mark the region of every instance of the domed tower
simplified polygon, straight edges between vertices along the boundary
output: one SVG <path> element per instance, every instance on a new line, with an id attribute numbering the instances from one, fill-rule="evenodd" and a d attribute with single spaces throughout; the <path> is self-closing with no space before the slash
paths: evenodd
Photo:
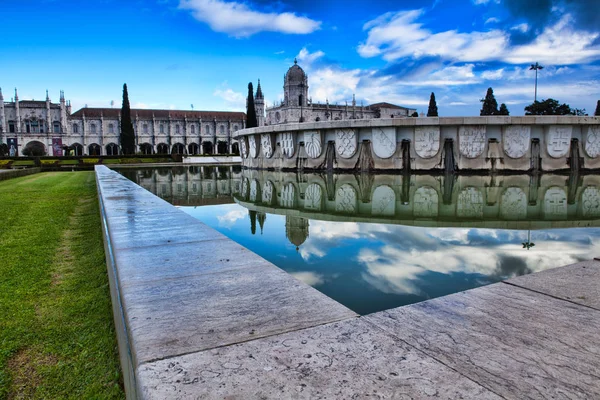
<path id="1" fill-rule="evenodd" d="M 290 67 L 284 78 L 284 104 L 289 107 L 294 107 L 307 106 L 308 92 L 308 80 L 307 76 L 301 67 L 297 65 L 297 59 L 295 59 L 293 67 Z"/>
<path id="2" fill-rule="evenodd" d="M 254 98 L 255 109 L 257 118 L 257 123 L 259 127 L 265 125 L 265 106 L 264 97 L 259 78 L 257 89 Z"/>
<path id="3" fill-rule="evenodd" d="M 307 218 L 298 217 L 286 216 L 286 222 L 285 226 L 286 230 L 286 236 L 291 243 L 296 246 L 296 250 L 299 250 L 299 246 L 303 244 L 309 236 L 309 223 Z"/>

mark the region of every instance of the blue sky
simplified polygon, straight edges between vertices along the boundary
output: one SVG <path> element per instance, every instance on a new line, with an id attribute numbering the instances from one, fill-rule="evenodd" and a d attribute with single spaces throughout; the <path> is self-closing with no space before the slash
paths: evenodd
<path id="1" fill-rule="evenodd" d="M 0 50 L 0 83 L 7 101 L 18 86 L 21 99 L 43 99 L 48 88 L 53 101 L 63 89 L 75 110 L 84 106 L 121 106 L 122 84 L 127 82 L 132 106 L 146 108 L 171 108 L 217 110 L 244 110 L 247 82 L 260 79 L 268 105 L 282 98 L 283 75 L 296 57 L 309 76 L 309 91 L 314 101 L 346 102 L 355 92 L 357 101 L 366 104 L 385 101 L 426 111 L 430 92 L 436 93 L 440 116 L 477 115 L 487 87 L 493 87 L 499 103 L 505 102 L 513 115 L 523 115 L 523 107 L 533 100 L 534 74 L 527 67 L 536 61 L 545 66 L 539 76 L 538 99 L 551 97 L 593 113 L 600 94 L 600 0 L 520 0 L 336 1 L 314 1 L 142 0 L 132 1 L 110 0 L 0 0 L 0 10 L 3 32 Z"/>

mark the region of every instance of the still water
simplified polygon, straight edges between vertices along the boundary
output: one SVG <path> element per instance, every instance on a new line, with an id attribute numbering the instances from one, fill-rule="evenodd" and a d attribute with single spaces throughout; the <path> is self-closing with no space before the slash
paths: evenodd
<path id="1" fill-rule="evenodd" d="M 154 169 L 123 169 L 119 172 L 301 280 L 360 314 L 365 314 L 421 301 L 496 282 L 505 279 L 592 258 L 600 254 L 600 177 L 596 175 L 578 176 L 553 175 L 469 176 L 306 174 L 243 170 L 233 167 L 177 167 Z"/>

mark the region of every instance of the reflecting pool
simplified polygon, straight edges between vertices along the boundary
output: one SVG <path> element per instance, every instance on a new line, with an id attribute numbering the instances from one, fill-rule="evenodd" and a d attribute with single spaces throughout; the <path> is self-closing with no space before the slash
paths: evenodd
<path id="1" fill-rule="evenodd" d="M 362 315 L 416 302 L 496 282 L 508 278 L 589 259 L 599 254 L 600 218 L 600 177 L 596 175 L 548 175 L 472 176 L 309 174 L 241 170 L 234 167 L 178 167 L 150 169 L 120 169 L 122 174 L 334 299 Z"/>

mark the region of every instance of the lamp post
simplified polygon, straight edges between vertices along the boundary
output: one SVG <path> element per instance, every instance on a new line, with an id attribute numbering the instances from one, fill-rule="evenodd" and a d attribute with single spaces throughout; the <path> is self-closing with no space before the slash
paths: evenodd
<path id="1" fill-rule="evenodd" d="M 536 64 L 531 64 L 529 70 L 535 70 L 535 85 L 534 102 L 538 101 L 537 100 L 537 87 L 538 71 L 544 68 L 543 66 L 538 64 L 538 62 L 534 63 Z"/>

